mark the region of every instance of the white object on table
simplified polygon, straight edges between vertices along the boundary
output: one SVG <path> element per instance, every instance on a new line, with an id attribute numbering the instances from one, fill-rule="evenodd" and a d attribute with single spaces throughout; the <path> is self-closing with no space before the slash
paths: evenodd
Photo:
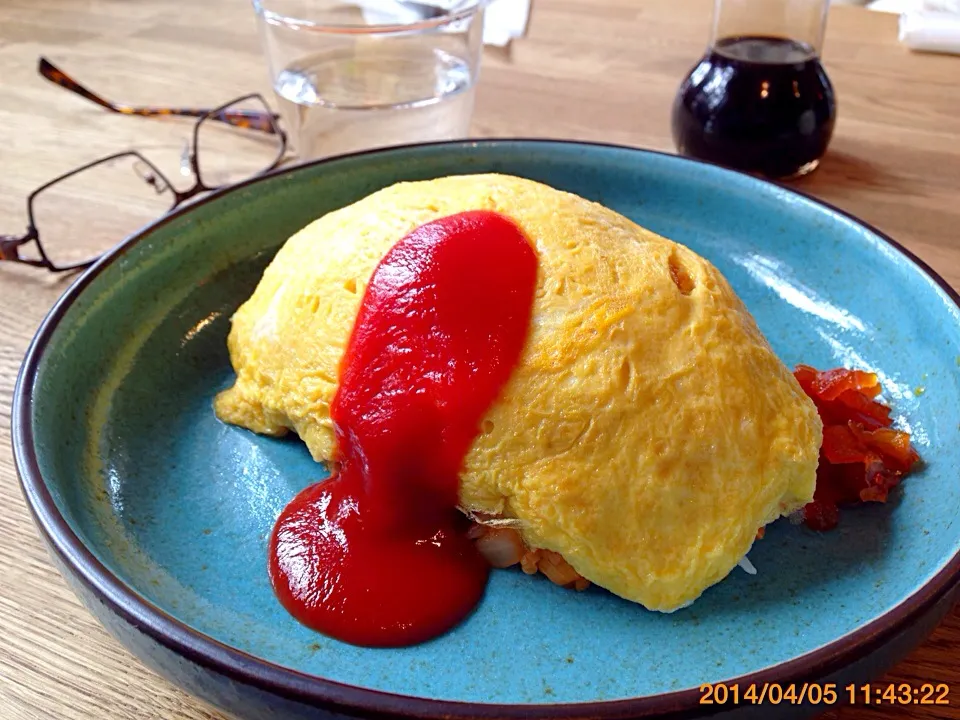
<path id="1" fill-rule="evenodd" d="M 877 0 L 869 5 L 870 9 L 900 13 L 899 32 L 899 40 L 912 50 L 946 53 L 960 54 L 960 0 Z"/>
<path id="2" fill-rule="evenodd" d="M 916 3 L 911 0 L 874 0 L 866 4 L 867 9 L 874 11 L 896 14 L 900 14 L 913 7 Z"/>
<path id="3" fill-rule="evenodd" d="M 900 14 L 910 11 L 918 11 L 923 10 L 932 11 L 955 12 L 960 13 L 960 0 L 871 0 L 865 3 L 860 0 L 831 0 L 835 2 L 853 2 L 857 4 L 865 4 L 868 10 Z"/>
<path id="4" fill-rule="evenodd" d="M 484 45 L 507 46 L 513 39 L 524 36 L 529 18 L 531 0 L 487 0 L 484 20 L 483 39 Z M 405 6 L 403 0 L 354 0 L 355 5 L 361 6 L 365 21 L 372 24 L 408 23 L 415 22 L 423 17 L 422 10 L 425 6 L 447 10 L 462 4 L 464 0 L 412 0 Z"/>
<path id="5" fill-rule="evenodd" d="M 484 44 L 503 47 L 509 44 L 513 39 L 521 37 L 525 34 L 530 12 L 531 0 L 492 0 L 486 9 L 483 40 Z"/>

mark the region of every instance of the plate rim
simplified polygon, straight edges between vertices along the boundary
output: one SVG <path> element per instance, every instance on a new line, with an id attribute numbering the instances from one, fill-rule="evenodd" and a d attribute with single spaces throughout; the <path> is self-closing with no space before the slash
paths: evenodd
<path id="1" fill-rule="evenodd" d="M 28 347 L 16 381 L 11 408 L 11 434 L 14 462 L 29 512 L 47 544 L 76 579 L 118 617 L 169 650 L 216 674 L 308 706 L 378 718 L 430 718 L 436 720 L 477 720 L 545 718 L 571 720 L 661 717 L 703 717 L 724 709 L 699 704 L 702 694 L 696 687 L 630 698 L 568 703 L 492 703 L 437 699 L 389 692 L 341 682 L 289 668 L 228 645 L 180 621 L 139 594 L 104 566 L 73 530 L 58 509 L 42 477 L 34 445 L 32 414 L 37 370 L 55 330 L 86 287 L 131 248 L 163 226 L 201 206 L 259 183 L 319 166 L 349 163 L 355 158 L 452 147 L 467 153 L 503 145 L 577 147 L 659 157 L 794 195 L 822 211 L 828 210 L 880 239 L 935 284 L 960 312 L 960 294 L 922 259 L 880 230 L 851 214 L 806 192 L 707 162 L 655 150 L 610 143 L 516 137 L 455 140 L 380 148 L 288 165 L 219 190 L 173 211 L 128 236 L 76 279 L 48 311 Z M 960 583 L 960 550 L 923 585 L 879 617 L 798 657 L 720 682 L 726 684 L 799 683 L 831 675 L 882 647 L 940 602 Z"/>

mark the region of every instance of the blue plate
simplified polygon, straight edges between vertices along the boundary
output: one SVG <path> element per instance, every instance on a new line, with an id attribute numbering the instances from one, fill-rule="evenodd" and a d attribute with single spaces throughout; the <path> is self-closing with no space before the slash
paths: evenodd
<path id="1" fill-rule="evenodd" d="M 774 185 L 678 157 L 610 146 L 534 141 L 490 141 L 429 145 L 360 154 L 293 168 L 217 194 L 149 227 L 98 263 L 70 289 L 44 322 L 22 367 L 14 402 L 14 447 L 26 497 L 60 568 L 99 619 L 145 662 L 184 687 L 245 718 L 328 718 L 330 713 L 432 717 L 691 717 L 733 708 L 733 689 L 709 697 L 726 704 L 702 704 L 708 683 L 738 684 L 743 717 L 805 716 L 850 696 L 845 685 L 873 677 L 915 645 L 951 605 L 959 574 L 960 315 L 955 292 L 894 242 L 839 211 Z M 516 571 L 496 571 L 480 608 L 461 626 L 428 644 L 402 649 L 362 649 L 318 635 L 297 624 L 274 600 L 264 562 L 267 536 L 280 509 L 301 488 L 324 475 L 297 439 L 267 439 L 216 421 L 210 399 L 233 379 L 225 345 L 230 314 L 250 294 L 271 255 L 290 234 L 317 217 L 397 181 L 491 171 L 527 176 L 600 202 L 708 257 L 728 277 L 785 363 L 868 368 L 878 372 L 899 425 L 910 431 L 928 466 L 905 482 L 889 503 L 844 512 L 839 530 L 822 535 L 780 520 L 752 550 L 756 576 L 736 571 L 690 608 L 671 615 L 654 614 L 597 589 L 575 594 Z M 779 683 L 783 693 L 808 681 L 837 684 L 805 691 L 805 702 L 743 703 L 749 683 Z"/>

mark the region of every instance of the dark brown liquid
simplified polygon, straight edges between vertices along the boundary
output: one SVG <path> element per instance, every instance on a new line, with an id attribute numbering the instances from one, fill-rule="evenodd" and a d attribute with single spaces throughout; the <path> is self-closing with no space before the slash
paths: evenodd
<path id="1" fill-rule="evenodd" d="M 680 153 L 738 169 L 774 177 L 786 177 L 812 169 L 825 152 L 833 131 L 836 109 L 833 88 L 817 56 L 808 46 L 786 38 L 744 36 L 724 38 L 711 49 L 685 79 L 678 92 L 673 109 L 672 126 L 674 140 Z"/>

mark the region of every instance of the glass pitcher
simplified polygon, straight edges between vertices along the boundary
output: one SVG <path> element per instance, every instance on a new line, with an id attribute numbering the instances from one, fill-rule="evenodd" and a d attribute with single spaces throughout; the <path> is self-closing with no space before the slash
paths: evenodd
<path id="1" fill-rule="evenodd" d="M 773 178 L 788 178 L 806 174 L 816 169 L 832 137 L 836 114 L 835 92 L 820 61 L 829 0 L 715 0 L 712 36 L 706 53 L 681 84 L 672 111 L 673 140 L 681 154 Z"/>

